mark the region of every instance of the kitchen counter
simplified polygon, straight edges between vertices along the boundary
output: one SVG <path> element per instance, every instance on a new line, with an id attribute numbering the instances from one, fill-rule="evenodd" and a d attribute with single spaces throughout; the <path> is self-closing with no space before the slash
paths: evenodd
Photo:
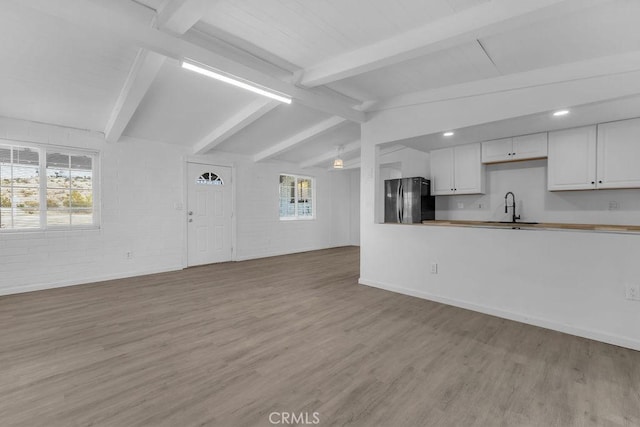
<path id="1" fill-rule="evenodd" d="M 429 221 L 423 221 L 422 224 L 430 226 L 470 227 L 479 228 L 493 228 L 512 229 L 535 230 L 555 230 L 578 231 L 609 232 L 610 233 L 640 233 L 640 226 L 632 225 L 584 224 L 554 223 L 524 223 L 480 221 L 450 220 L 431 220 Z"/>

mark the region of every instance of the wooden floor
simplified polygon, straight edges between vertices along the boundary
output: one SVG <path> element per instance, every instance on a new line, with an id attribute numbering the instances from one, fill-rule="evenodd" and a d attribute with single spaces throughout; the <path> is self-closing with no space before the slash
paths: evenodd
<path id="1" fill-rule="evenodd" d="M 265 259 L 193 268 L 183 271 L 10 296 L 0 298 L 0 426 L 268 426 L 271 412 L 307 413 L 310 424 L 316 411 L 320 426 L 640 426 L 640 353 L 440 304 L 357 285 L 359 249 L 348 247 Z M 271 421 L 282 421 L 277 413 Z"/>

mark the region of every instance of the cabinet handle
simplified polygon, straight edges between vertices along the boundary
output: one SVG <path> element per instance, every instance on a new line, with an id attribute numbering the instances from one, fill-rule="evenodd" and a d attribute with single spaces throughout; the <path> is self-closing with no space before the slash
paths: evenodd
<path id="1" fill-rule="evenodd" d="M 595 181 L 592 181 L 591 183 L 592 185 L 595 184 Z"/>
<path id="2" fill-rule="evenodd" d="M 600 180 L 597 182 L 601 184 L 604 182 L 601 180 Z"/>

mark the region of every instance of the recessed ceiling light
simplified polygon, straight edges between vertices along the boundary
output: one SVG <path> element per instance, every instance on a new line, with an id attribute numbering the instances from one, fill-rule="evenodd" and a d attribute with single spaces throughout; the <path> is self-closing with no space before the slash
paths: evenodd
<path id="1" fill-rule="evenodd" d="M 569 114 L 569 110 L 560 110 L 553 113 L 553 116 L 563 116 Z"/>
<path id="2" fill-rule="evenodd" d="M 445 133 L 444 131 L 443 136 L 447 137 L 455 135 L 454 134 L 454 132 L 450 131 L 446 132 Z"/>

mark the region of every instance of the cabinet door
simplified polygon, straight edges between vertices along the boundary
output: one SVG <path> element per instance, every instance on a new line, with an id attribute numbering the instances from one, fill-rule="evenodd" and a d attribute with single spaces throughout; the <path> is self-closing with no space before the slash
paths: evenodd
<path id="1" fill-rule="evenodd" d="M 481 161 L 481 147 L 479 143 L 477 144 L 464 145 L 454 147 L 454 188 L 455 194 L 480 194 L 484 192 L 484 166 Z"/>
<path id="2" fill-rule="evenodd" d="M 521 160 L 543 158 L 547 158 L 547 140 L 548 136 L 546 132 L 542 133 L 514 137 L 513 141 L 512 160 Z"/>
<path id="3" fill-rule="evenodd" d="M 548 149 L 548 191 L 569 190 L 596 189 L 596 126 L 590 126 L 578 128 L 553 132 L 549 132 Z"/>
<path id="4" fill-rule="evenodd" d="M 482 163 L 488 163 L 503 162 L 511 160 L 512 156 L 512 138 L 506 138 L 490 141 L 486 141 L 481 144 L 482 150 Z"/>
<path id="5" fill-rule="evenodd" d="M 598 125 L 597 158 L 597 188 L 640 188 L 640 119 L 633 119 Z"/>
<path id="6" fill-rule="evenodd" d="M 442 195 L 453 194 L 453 169 L 454 157 L 453 148 L 446 148 L 448 149 L 443 149 L 431 151 L 430 155 L 431 173 L 431 195 Z"/>

